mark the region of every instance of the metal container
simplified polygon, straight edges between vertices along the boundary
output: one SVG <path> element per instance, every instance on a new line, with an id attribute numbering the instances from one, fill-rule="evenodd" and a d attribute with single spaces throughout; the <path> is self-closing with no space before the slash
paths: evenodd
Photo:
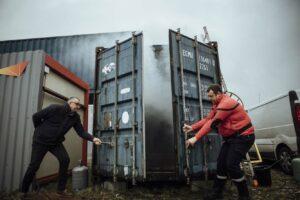
<path id="1" fill-rule="evenodd" d="M 170 30 L 169 36 L 170 40 L 169 46 L 161 45 L 143 46 L 143 34 L 135 34 L 129 39 L 119 43 L 108 49 L 99 48 L 97 52 L 96 73 L 95 84 L 97 91 L 95 102 L 94 127 L 94 134 L 101 138 L 105 144 L 95 148 L 93 154 L 93 173 L 95 178 L 99 176 L 110 177 L 115 181 L 120 180 L 131 180 L 134 185 L 138 181 L 188 180 L 192 178 L 203 178 L 205 173 L 214 172 L 216 168 L 217 153 L 221 145 L 221 138 L 215 133 L 211 133 L 194 148 L 186 152 L 184 143 L 186 139 L 181 129 L 183 122 L 191 123 L 200 119 L 202 113 L 206 114 L 211 105 L 208 98 L 204 95 L 208 84 L 220 82 L 219 73 L 218 53 L 215 43 L 211 46 L 203 44 Z M 181 36 L 181 43 L 176 39 Z M 184 79 L 180 81 L 183 73 Z M 203 70 L 199 71 L 201 66 Z"/>
<path id="2" fill-rule="evenodd" d="M 89 89 L 88 84 L 84 82 L 43 51 L 28 51 L 24 52 L 0 54 L 0 69 L 22 63 L 27 63 L 25 70 L 21 75 L 16 77 L 0 74 L 0 170 L 0 190 L 9 191 L 18 189 L 30 161 L 32 138 L 34 131 L 32 120 L 32 115 L 39 110 L 53 103 L 61 104 L 66 102 L 68 96 L 77 96 L 84 105 L 84 108 L 87 108 L 89 98 L 88 93 Z M 64 144 L 70 157 L 70 170 L 76 165 L 78 160 L 83 159 L 86 163 L 86 142 L 82 142 L 82 139 L 74 133 L 68 133 Z M 52 154 L 48 153 L 44 158 L 36 175 L 37 181 L 47 181 L 57 176 L 58 169 L 59 165 L 57 160 Z M 79 110 L 85 128 L 87 128 L 87 109 Z M 74 132 L 74 130 L 69 131 Z"/>
<path id="3" fill-rule="evenodd" d="M 88 184 L 88 167 L 84 166 L 81 161 L 80 162 L 79 166 L 74 167 L 72 170 L 72 187 L 73 191 L 78 191 L 87 188 Z"/>
<path id="4" fill-rule="evenodd" d="M 193 133 L 188 135 L 182 134 L 182 128 L 184 123 L 191 124 L 206 116 L 209 112 L 212 105 L 207 96 L 206 90 L 211 83 L 220 83 L 220 72 L 218 54 L 217 43 L 213 42 L 208 45 L 198 42 L 196 37 L 193 39 L 181 34 L 179 30 L 177 32 L 170 30 L 169 33 L 169 42 L 170 50 L 172 86 L 174 130 L 177 140 L 176 144 L 179 152 L 177 159 L 179 164 L 178 169 L 180 175 L 184 174 L 188 182 L 190 178 L 203 177 L 203 175 L 207 179 L 209 175 L 213 174 L 216 169 L 216 161 L 221 145 L 221 137 L 215 132 L 210 132 L 207 136 L 203 137 L 201 141 L 197 142 L 193 148 L 186 150 L 184 141 L 195 134 Z"/>
<path id="5" fill-rule="evenodd" d="M 114 45 L 115 40 L 120 39 L 125 39 L 130 37 L 131 32 L 114 32 L 112 33 L 102 33 L 92 34 L 74 35 L 68 36 L 48 37 L 44 38 L 24 39 L 20 40 L 0 41 L 0 54 L 7 53 L 24 51 L 43 50 L 52 57 L 63 65 L 69 70 L 86 82 L 88 83 L 91 89 L 94 89 L 94 76 L 93 76 L 95 64 L 95 48 L 99 46 L 110 46 Z"/>

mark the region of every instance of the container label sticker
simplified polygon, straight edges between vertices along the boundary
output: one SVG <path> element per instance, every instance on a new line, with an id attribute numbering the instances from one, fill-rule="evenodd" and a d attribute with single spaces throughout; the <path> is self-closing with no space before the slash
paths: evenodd
<path id="1" fill-rule="evenodd" d="M 123 94 L 129 93 L 131 89 L 128 87 L 129 88 L 125 88 L 121 89 L 120 93 Z"/>
<path id="2" fill-rule="evenodd" d="M 129 169 L 128 165 L 125 165 L 124 168 L 124 174 L 126 177 L 129 173 Z"/>
<path id="3" fill-rule="evenodd" d="M 205 92 L 206 92 L 207 88 L 208 90 L 208 85 L 204 84 L 201 84 L 201 90 Z"/>
<path id="4" fill-rule="evenodd" d="M 126 111 L 122 113 L 122 122 L 123 124 L 127 124 L 129 121 L 129 113 Z"/>
<path id="5" fill-rule="evenodd" d="M 207 57 L 203 56 L 200 56 L 200 69 L 204 70 L 205 71 L 209 71 L 209 65 L 211 65 L 211 59 Z"/>
<path id="6" fill-rule="evenodd" d="M 185 57 L 193 59 L 193 53 L 187 50 L 184 50 L 183 48 L 182 52 L 184 57 Z"/>
<path id="7" fill-rule="evenodd" d="M 116 66 L 115 63 L 112 62 L 112 63 L 107 64 L 103 67 L 102 72 L 103 73 L 106 75 L 110 73 L 115 70 Z"/>

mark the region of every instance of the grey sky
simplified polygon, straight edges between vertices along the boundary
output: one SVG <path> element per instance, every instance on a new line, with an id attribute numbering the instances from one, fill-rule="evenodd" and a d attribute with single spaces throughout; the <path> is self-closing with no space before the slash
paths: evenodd
<path id="1" fill-rule="evenodd" d="M 176 29 L 180 27 L 183 34 L 191 36 L 202 34 L 202 26 L 207 26 L 211 39 L 219 41 L 221 66 L 228 88 L 241 96 L 248 108 L 262 100 L 263 101 L 292 89 L 300 88 L 300 0 L 294 0 L 193 0 L 189 1 L 169 0 L 153 0 L 149 1 L 135 0 L 55 0 L 48 1 L 36 0 L 0 0 L 0 40 L 5 40 L 40 37 L 119 31 L 138 30 L 144 31 L 146 42 L 168 44 L 168 28 Z"/>

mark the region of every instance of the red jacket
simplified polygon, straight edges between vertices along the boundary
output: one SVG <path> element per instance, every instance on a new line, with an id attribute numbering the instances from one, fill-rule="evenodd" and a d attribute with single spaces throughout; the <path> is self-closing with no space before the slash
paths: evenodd
<path id="1" fill-rule="evenodd" d="M 251 123 L 251 120 L 241 104 L 240 104 L 235 100 L 224 94 L 222 94 L 217 100 L 217 102 L 213 105 L 211 110 L 208 116 L 192 125 L 193 130 L 197 130 L 200 129 L 195 136 L 196 140 L 199 140 L 203 136 L 210 132 L 213 127 L 218 127 L 218 132 L 224 137 L 228 137 L 234 134 L 238 131 L 242 129 Z M 254 127 L 252 126 L 242 132 L 241 135 L 248 135 L 254 133 Z"/>

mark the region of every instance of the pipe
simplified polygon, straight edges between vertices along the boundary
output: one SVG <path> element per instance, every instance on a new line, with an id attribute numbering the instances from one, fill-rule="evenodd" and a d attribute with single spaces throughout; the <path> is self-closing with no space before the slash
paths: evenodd
<path id="1" fill-rule="evenodd" d="M 135 97 L 136 93 L 135 88 L 135 71 L 136 45 L 136 37 L 134 31 L 132 34 L 132 87 L 131 85 L 132 89 L 132 185 L 134 185 L 136 184 L 135 175 L 136 177 L 135 171 L 136 171 L 135 167 L 136 163 L 136 151 L 135 132 L 136 125 L 135 114 Z"/>

